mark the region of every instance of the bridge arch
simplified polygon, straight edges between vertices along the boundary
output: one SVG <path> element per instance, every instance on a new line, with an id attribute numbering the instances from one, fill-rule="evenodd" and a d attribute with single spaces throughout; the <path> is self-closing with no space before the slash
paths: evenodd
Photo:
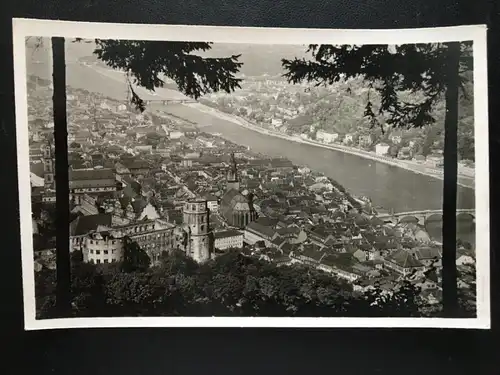
<path id="1" fill-rule="evenodd" d="M 413 215 L 405 215 L 400 218 L 398 222 L 400 224 L 411 224 L 409 223 L 417 224 L 420 222 L 419 218 Z"/>
<path id="2" fill-rule="evenodd" d="M 425 220 L 425 223 L 442 222 L 443 218 L 443 215 L 440 213 L 432 213 L 434 214 L 430 214 Z"/>

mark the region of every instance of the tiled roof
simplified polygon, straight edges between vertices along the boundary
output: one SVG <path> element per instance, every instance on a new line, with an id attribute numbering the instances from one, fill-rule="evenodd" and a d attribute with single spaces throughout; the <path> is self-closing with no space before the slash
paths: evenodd
<path id="1" fill-rule="evenodd" d="M 227 231 L 223 231 L 214 233 L 214 235 L 215 239 L 226 238 L 240 236 L 244 235 L 239 231 L 235 230 L 225 230 Z"/>
<path id="2" fill-rule="evenodd" d="M 277 224 L 279 220 L 266 217 L 259 217 L 255 222 L 263 226 L 269 227 L 273 227 Z"/>
<path id="3" fill-rule="evenodd" d="M 129 170 L 134 169 L 147 169 L 151 167 L 147 161 L 139 160 L 135 160 L 131 161 L 127 160 L 125 161 L 123 161 L 123 163 Z"/>
<path id="4" fill-rule="evenodd" d="M 31 173 L 43 178 L 44 174 L 44 164 L 42 163 L 31 163 L 30 165 L 30 169 Z"/>
<path id="5" fill-rule="evenodd" d="M 260 224 L 257 222 L 252 222 L 247 225 L 246 229 L 258 235 L 260 235 L 264 237 L 265 238 L 270 238 L 274 236 L 275 232 L 271 227 L 264 226 Z"/>
<path id="6" fill-rule="evenodd" d="M 393 263 L 394 263 L 404 268 L 410 268 L 421 267 L 422 263 L 413 257 L 408 251 L 404 250 L 398 250 L 386 259 Z"/>
<path id="7" fill-rule="evenodd" d="M 112 214 L 98 214 L 96 215 L 82 216 L 78 216 L 75 220 L 70 223 L 70 236 L 77 236 L 86 234 L 91 231 L 95 230 L 100 226 L 111 227 L 112 223 Z"/>
<path id="8" fill-rule="evenodd" d="M 421 247 L 414 249 L 413 253 L 414 253 L 416 259 L 422 260 L 426 260 L 438 258 L 441 258 L 442 254 L 441 249 L 433 247 Z"/>
<path id="9" fill-rule="evenodd" d="M 70 181 L 87 180 L 102 180 L 109 179 L 115 180 L 114 172 L 110 169 L 84 169 L 74 170 L 70 169 L 69 173 L 69 177 Z"/>

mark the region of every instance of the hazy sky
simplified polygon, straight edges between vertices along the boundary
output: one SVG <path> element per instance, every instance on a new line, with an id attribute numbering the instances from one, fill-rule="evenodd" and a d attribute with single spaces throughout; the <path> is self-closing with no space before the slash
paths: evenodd
<path id="1" fill-rule="evenodd" d="M 222 57 L 241 54 L 240 61 L 244 63 L 241 72 L 247 75 L 261 75 L 266 73 L 272 75 L 282 74 L 281 58 L 285 58 L 290 59 L 296 57 L 307 57 L 306 52 L 307 46 L 301 45 L 264 45 L 242 44 L 213 44 L 210 51 L 197 53 L 201 55 L 213 57 Z M 66 57 L 69 61 L 79 59 L 85 57 L 92 56 L 95 45 L 94 43 L 74 43 L 68 40 L 66 44 Z M 47 51 L 43 50 L 32 53 L 36 42 L 34 37 L 27 42 L 28 50 L 28 60 L 33 59 L 44 60 L 41 54 L 46 55 Z M 45 50 L 47 49 L 50 43 L 45 42 Z"/>

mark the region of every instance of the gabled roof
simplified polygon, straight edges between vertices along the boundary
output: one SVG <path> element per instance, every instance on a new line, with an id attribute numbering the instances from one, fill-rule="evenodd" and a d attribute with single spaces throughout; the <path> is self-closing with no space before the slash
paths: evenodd
<path id="1" fill-rule="evenodd" d="M 96 230 L 100 226 L 111 227 L 112 223 L 112 214 L 96 214 L 98 215 L 79 216 L 74 220 L 70 224 L 70 236 L 75 236 L 84 235 L 92 231 Z"/>
<path id="2" fill-rule="evenodd" d="M 404 268 L 412 268 L 421 267 L 422 263 L 413 257 L 408 251 L 404 250 L 399 250 L 397 251 L 387 258 L 387 260 Z"/>
<path id="3" fill-rule="evenodd" d="M 252 222 L 247 225 L 246 230 L 248 230 L 252 232 L 265 238 L 271 238 L 274 236 L 275 232 L 271 227 L 269 227 L 262 225 L 257 222 Z"/>
<path id="4" fill-rule="evenodd" d="M 421 260 L 423 260 L 438 259 L 442 257 L 442 252 L 440 248 L 432 247 L 420 247 L 413 250 L 413 253 L 416 259 Z"/>

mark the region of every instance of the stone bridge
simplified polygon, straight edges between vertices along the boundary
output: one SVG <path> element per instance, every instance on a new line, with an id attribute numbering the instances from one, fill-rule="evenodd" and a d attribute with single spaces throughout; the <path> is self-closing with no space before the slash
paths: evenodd
<path id="1" fill-rule="evenodd" d="M 423 225 L 429 222 L 436 221 L 442 221 L 443 216 L 442 214 L 442 210 L 422 210 L 420 211 L 413 211 L 378 215 L 378 217 L 385 222 L 388 223 L 398 224 L 404 222 L 418 222 L 418 224 Z M 475 223 L 475 209 L 457 209 L 456 212 L 457 220 L 471 220 Z"/>
<path id="2" fill-rule="evenodd" d="M 153 104 L 157 103 L 165 105 L 170 104 L 181 104 L 192 103 L 196 103 L 197 101 L 193 99 L 157 99 L 151 100 L 152 99 L 143 101 L 147 104 L 145 105 Z"/>

